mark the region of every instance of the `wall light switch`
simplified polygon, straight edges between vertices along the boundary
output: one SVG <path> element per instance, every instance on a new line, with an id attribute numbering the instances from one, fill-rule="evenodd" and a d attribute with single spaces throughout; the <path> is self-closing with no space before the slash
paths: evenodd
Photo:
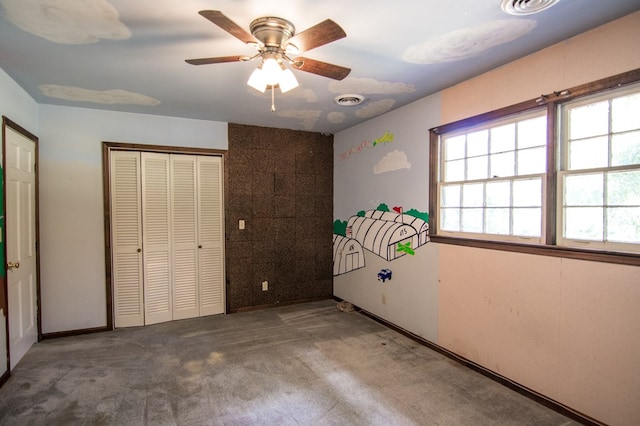
<path id="1" fill-rule="evenodd" d="M 267 282 L 266 280 L 262 282 L 262 291 L 268 291 L 268 280 Z"/>
<path id="2" fill-rule="evenodd" d="M 239 228 L 240 230 L 244 230 L 245 228 L 245 220 L 239 220 Z"/>

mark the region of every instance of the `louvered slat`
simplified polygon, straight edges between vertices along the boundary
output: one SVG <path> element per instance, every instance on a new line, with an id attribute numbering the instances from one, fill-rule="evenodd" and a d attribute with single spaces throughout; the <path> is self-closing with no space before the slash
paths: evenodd
<path id="1" fill-rule="evenodd" d="M 196 192 L 196 156 L 190 155 L 175 155 L 171 156 L 172 211 L 173 235 L 172 247 L 173 253 L 173 299 L 174 303 L 173 312 L 174 319 L 180 319 L 197 317 L 199 312 L 198 307 L 197 242 L 197 215 Z"/>
<path id="2" fill-rule="evenodd" d="M 199 276 L 200 316 L 224 313 L 224 285 L 223 238 L 222 169 L 222 162 L 221 157 L 198 157 L 198 167 L 199 237 L 201 248 L 199 252 Z"/>
<path id="3" fill-rule="evenodd" d="M 119 327 L 143 325 L 144 321 L 142 256 L 139 251 L 142 246 L 141 213 L 140 170 L 140 154 L 136 152 L 112 151 L 111 156 L 111 206 L 112 228 L 114 304 L 115 327 Z"/>
<path id="4" fill-rule="evenodd" d="M 142 164 L 142 189 L 144 260 L 145 325 L 172 320 L 171 287 L 171 239 L 170 206 L 169 155 L 143 152 L 141 156 Z"/>

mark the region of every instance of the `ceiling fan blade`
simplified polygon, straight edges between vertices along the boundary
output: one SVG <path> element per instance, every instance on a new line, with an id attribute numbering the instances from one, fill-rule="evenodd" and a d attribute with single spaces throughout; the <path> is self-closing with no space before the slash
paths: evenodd
<path id="1" fill-rule="evenodd" d="M 256 38 L 219 11 L 215 10 L 203 10 L 198 13 L 233 36 L 245 43 L 256 43 L 258 42 Z"/>
<path id="2" fill-rule="evenodd" d="M 221 63 L 243 61 L 250 59 L 245 56 L 226 56 L 224 57 L 216 57 L 208 58 L 192 59 L 184 60 L 188 63 L 194 65 L 201 65 Z"/>
<path id="3" fill-rule="evenodd" d="M 327 63 L 320 61 L 303 57 L 298 57 L 293 60 L 292 67 L 299 70 L 319 75 L 337 80 L 342 80 L 350 73 L 351 69 L 349 68 Z"/>
<path id="4" fill-rule="evenodd" d="M 295 35 L 286 42 L 286 44 L 292 44 L 298 48 L 299 52 L 304 52 L 340 39 L 346 37 L 346 34 L 342 28 L 332 20 L 328 19 Z"/>

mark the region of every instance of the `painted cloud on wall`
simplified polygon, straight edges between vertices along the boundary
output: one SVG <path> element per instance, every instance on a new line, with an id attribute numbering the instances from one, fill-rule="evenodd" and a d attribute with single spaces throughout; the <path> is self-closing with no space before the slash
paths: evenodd
<path id="1" fill-rule="evenodd" d="M 101 91 L 85 89 L 77 87 L 46 84 L 38 87 L 44 95 L 55 98 L 78 102 L 90 102 L 102 104 L 129 104 L 153 106 L 159 105 L 161 101 L 151 97 L 141 94 L 117 89 Z"/>
<path id="2" fill-rule="evenodd" d="M 131 37 L 131 31 L 119 20 L 119 15 L 115 8 L 106 0 L 79 0 L 71 1 L 45 0 L 0 0 L 4 8 L 7 19 L 19 28 L 23 30 L 53 42 L 63 44 L 86 44 L 95 43 L 102 39 L 127 39 Z"/>
<path id="3" fill-rule="evenodd" d="M 536 27 L 536 20 L 498 20 L 482 24 L 474 27 L 461 29 L 433 38 L 422 43 L 408 47 L 402 55 L 402 59 L 410 63 L 425 64 L 445 63 L 474 57 L 491 48 L 514 40 L 528 33 Z"/>
<path id="4" fill-rule="evenodd" d="M 405 152 L 398 150 L 394 150 L 383 157 L 374 167 L 374 174 L 379 174 L 398 170 L 403 169 L 410 169 L 411 165 L 408 160 Z"/>

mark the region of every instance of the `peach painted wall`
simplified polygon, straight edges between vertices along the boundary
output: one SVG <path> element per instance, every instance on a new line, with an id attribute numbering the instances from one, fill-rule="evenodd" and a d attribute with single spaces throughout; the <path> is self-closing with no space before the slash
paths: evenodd
<path id="1" fill-rule="evenodd" d="M 640 11 L 557 44 L 447 89 L 442 92 L 442 124 L 490 111 L 556 91 L 586 83 L 640 67 Z"/>
<path id="2" fill-rule="evenodd" d="M 591 417 L 611 425 L 633 425 L 640 419 L 640 374 L 637 365 L 640 358 L 640 267 L 625 266 L 445 245 L 439 244 L 439 267 L 438 344 Z M 510 105 L 545 94 L 610 76 L 640 67 L 640 11 L 442 91 L 442 123 L 447 123 Z"/>

